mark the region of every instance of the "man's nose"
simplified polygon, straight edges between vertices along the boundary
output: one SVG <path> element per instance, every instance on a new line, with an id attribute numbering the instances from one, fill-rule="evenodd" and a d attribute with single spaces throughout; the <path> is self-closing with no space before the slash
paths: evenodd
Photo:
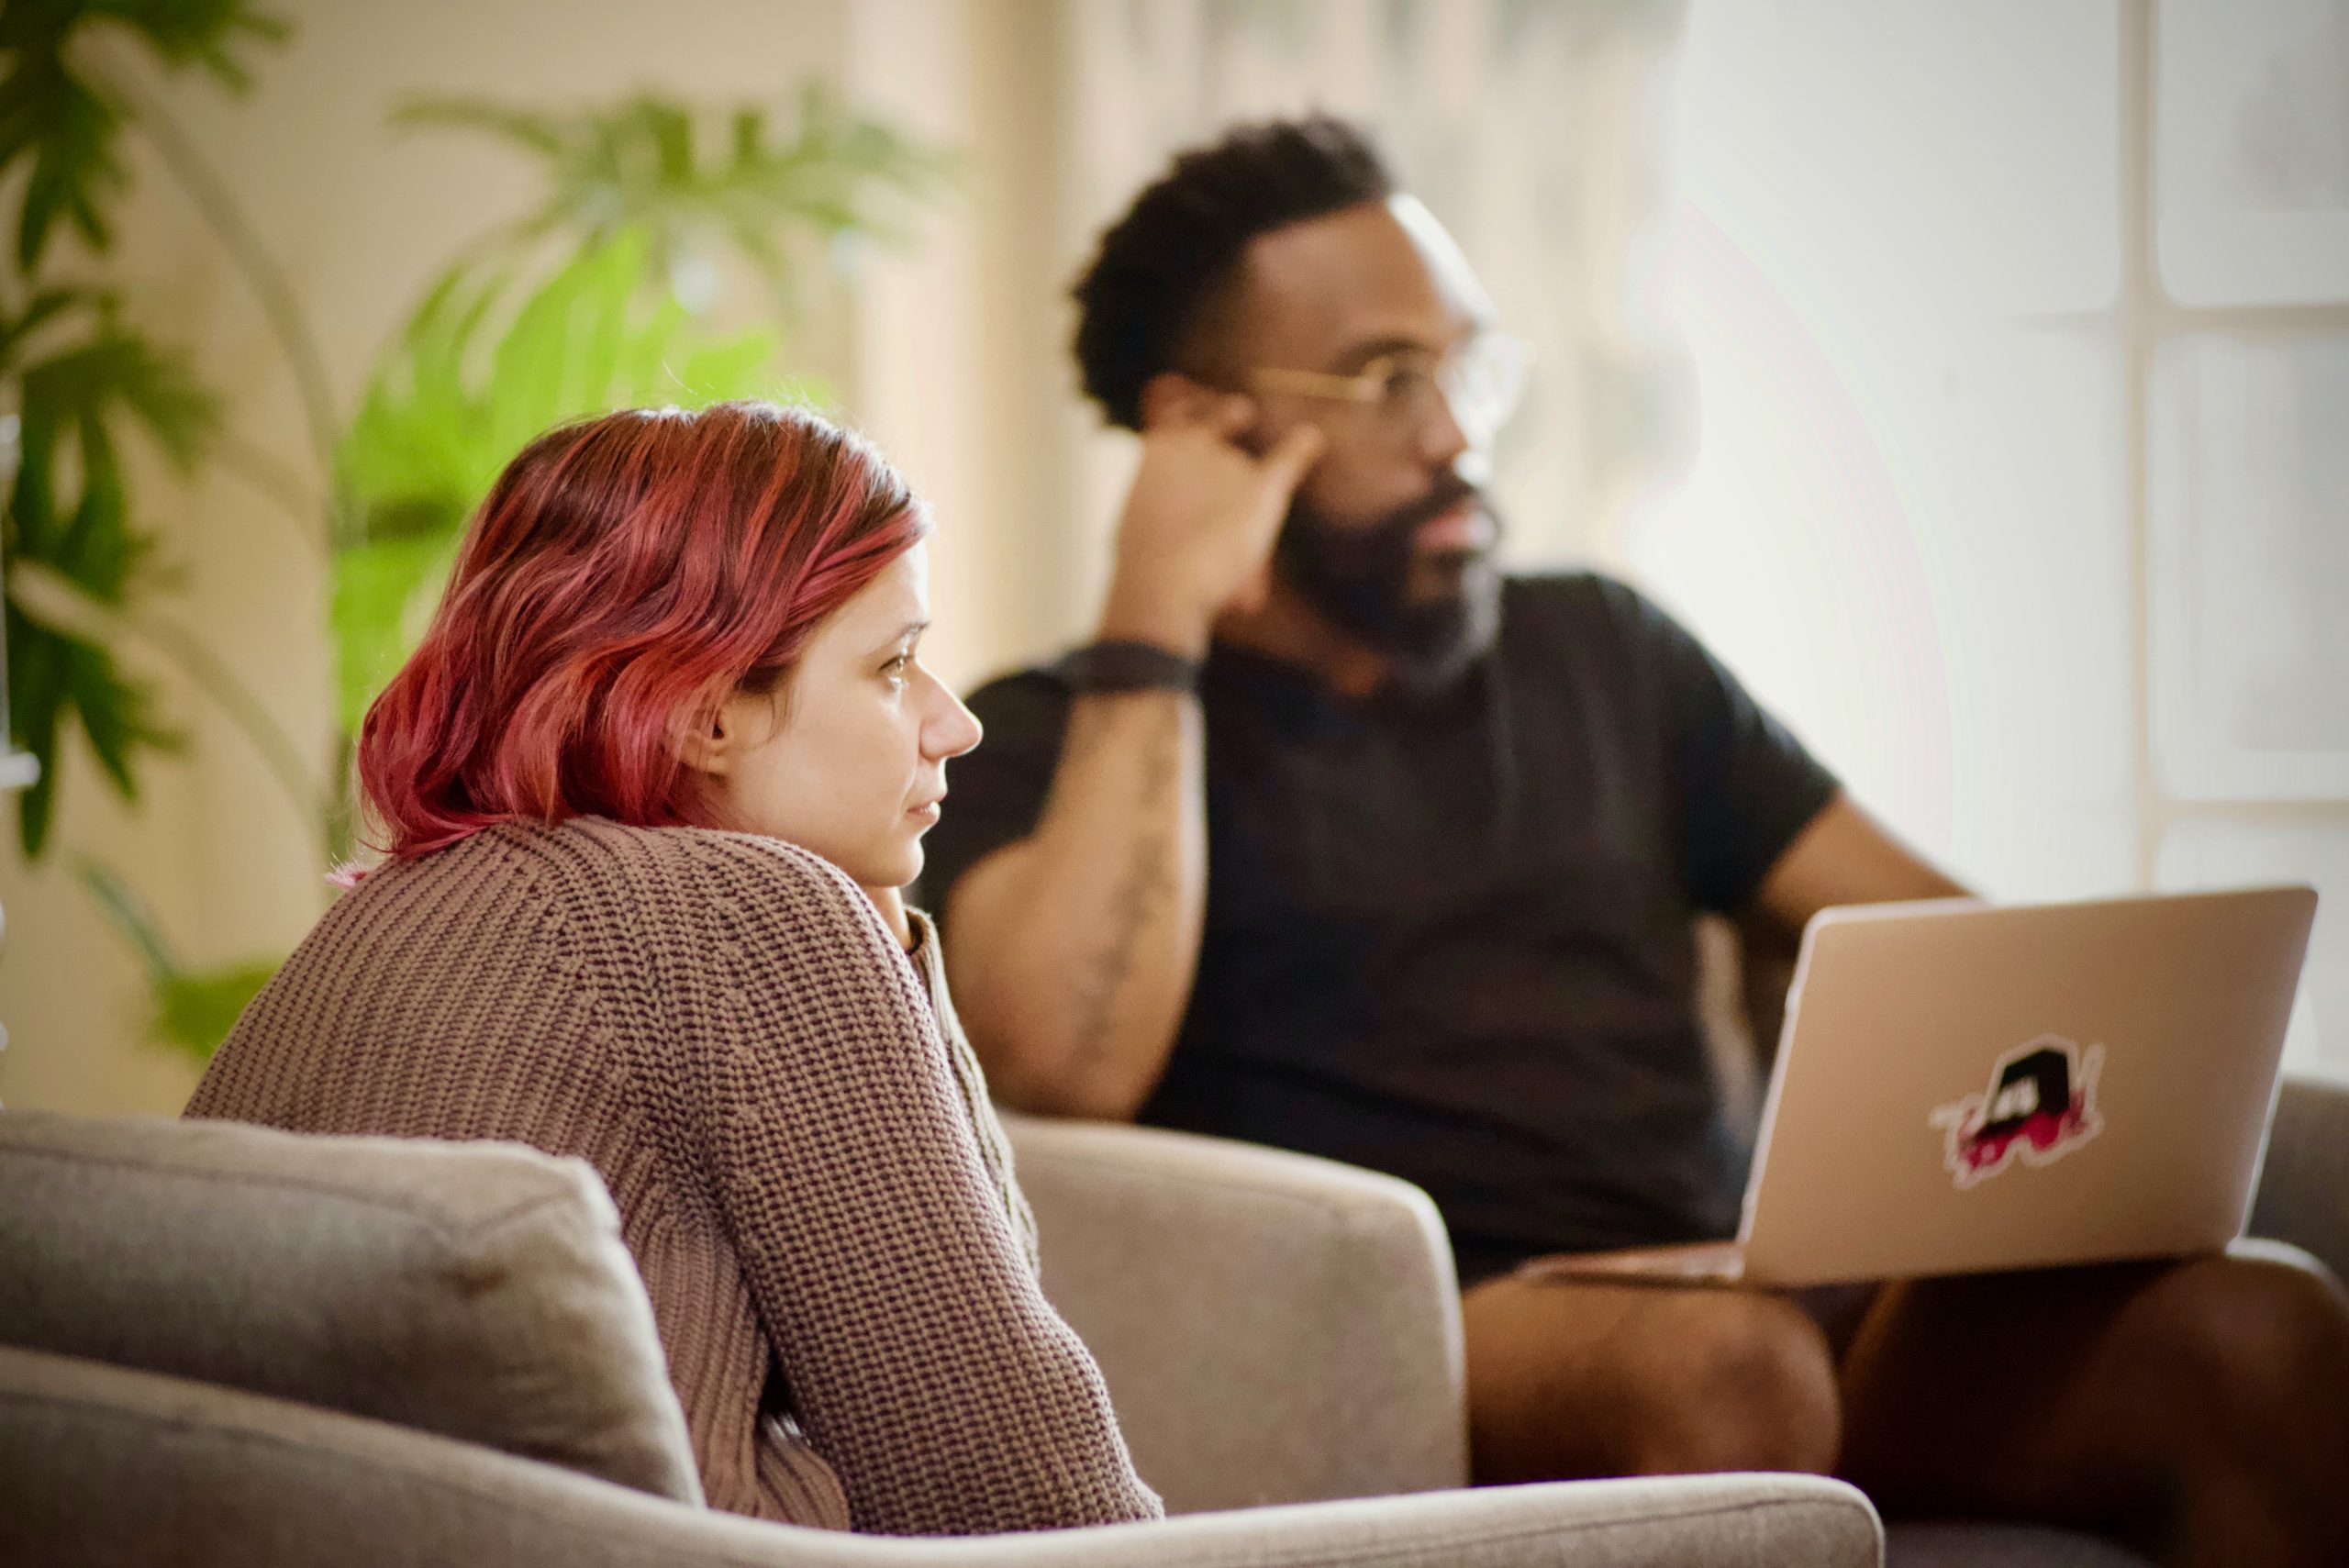
<path id="1" fill-rule="evenodd" d="M 1450 467 L 1473 450 L 1481 450 L 1486 443 L 1471 437 L 1469 425 L 1454 405 L 1453 395 L 1438 387 L 1436 396 L 1429 400 L 1430 411 L 1419 426 L 1420 456 L 1432 466 Z"/>

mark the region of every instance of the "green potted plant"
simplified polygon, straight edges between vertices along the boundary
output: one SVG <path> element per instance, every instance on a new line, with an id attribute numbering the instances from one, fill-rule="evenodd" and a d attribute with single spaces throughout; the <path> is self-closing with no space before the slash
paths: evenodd
<path id="1" fill-rule="evenodd" d="M 224 179 L 94 42 L 141 49 L 168 72 L 202 71 L 229 92 L 247 86 L 252 53 L 284 38 L 287 28 L 241 0 L 24 0 L 0 13 L 0 179 L 22 168 L 15 280 L 0 299 L 0 465 L 5 465 L 8 731 L 39 772 L 18 800 L 18 838 L 28 859 L 50 851 L 61 734 L 77 725 L 114 789 L 135 801 L 155 758 L 176 744 L 158 694 L 124 666 L 120 651 L 136 641 L 168 659 L 260 754 L 328 871 L 355 850 L 346 760 L 360 717 L 421 631 L 470 512 L 503 462 L 531 436 L 561 420 L 636 404 L 697 404 L 746 395 L 821 396 L 820 389 L 784 373 L 779 349 L 811 282 L 870 239 L 901 238 L 896 215 L 939 187 L 949 161 L 809 86 L 785 115 L 756 105 L 717 109 L 640 93 L 607 105 L 548 110 L 472 99 L 417 99 L 395 111 L 395 125 L 478 134 L 537 159 L 546 178 L 539 203 L 460 250 L 380 352 L 356 410 L 339 412 L 299 301 Z M 118 457 L 125 439 L 150 440 L 183 472 L 230 463 L 327 550 L 337 734 L 291 736 L 195 635 L 163 613 L 173 589 L 161 531 L 143 521 Z M 255 295 L 300 392 L 316 472 L 291 473 L 224 437 L 221 401 L 183 354 L 142 333 L 119 294 L 95 281 L 111 247 L 110 206 L 126 189 L 125 137 L 146 137 Z M 140 955 L 151 978 L 155 1037 L 205 1057 L 275 965 L 266 954 L 213 966 L 185 962 L 126 877 L 83 856 L 75 870 Z M 716 328 L 726 265 L 757 279 L 752 326 Z M 63 223 L 80 231 L 85 259 L 69 282 L 50 243 Z"/>

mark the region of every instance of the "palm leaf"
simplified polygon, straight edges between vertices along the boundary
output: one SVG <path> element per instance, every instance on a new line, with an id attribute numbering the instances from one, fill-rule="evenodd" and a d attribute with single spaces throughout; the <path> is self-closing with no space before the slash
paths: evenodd
<path id="1" fill-rule="evenodd" d="M 181 971 L 156 984 L 152 989 L 153 1009 L 150 1022 L 150 1036 L 159 1043 L 177 1048 L 200 1063 L 207 1063 L 256 995 L 265 987 L 284 961 L 257 958 L 206 969 Z"/>
<path id="2" fill-rule="evenodd" d="M 87 339 L 52 352 L 19 371 L 25 413 L 43 408 L 62 420 L 82 423 L 93 417 L 108 423 L 127 417 L 144 430 L 177 467 L 188 472 L 200 461 L 219 425 L 218 401 L 197 382 L 183 359 L 136 336 L 108 316 L 101 316 Z"/>
<path id="3" fill-rule="evenodd" d="M 151 1039 L 186 1052 L 200 1062 L 207 1062 L 254 996 L 273 975 L 282 960 L 251 958 L 206 969 L 188 968 L 178 962 L 152 911 L 119 874 L 86 855 L 74 866 L 78 877 L 148 970 L 151 1006 L 148 1028 Z"/>
<path id="4" fill-rule="evenodd" d="M 694 405 L 776 392 L 772 336 L 755 331 L 716 339 L 699 334 L 682 307 L 651 284 L 651 239 L 640 231 L 624 230 L 607 243 L 588 248 L 525 293 L 512 270 L 446 273 L 428 292 L 393 350 L 380 362 L 338 456 L 338 473 L 358 531 L 336 551 L 330 615 L 336 654 L 338 714 L 351 730 L 421 634 L 451 566 L 464 522 L 517 450 L 550 427 L 617 408 L 670 402 Z"/>
<path id="5" fill-rule="evenodd" d="M 346 732 L 356 733 L 373 697 L 390 679 L 421 634 L 423 619 L 454 561 L 455 529 L 439 529 L 429 533 L 372 540 L 336 553 L 328 622 L 336 650 L 337 717 Z"/>
<path id="6" fill-rule="evenodd" d="M 101 5 L 84 2 L 66 7 L 128 28 L 169 68 L 200 67 L 231 91 L 242 92 L 250 85 L 250 74 L 235 51 L 255 46 L 282 44 L 291 34 L 291 27 L 281 18 L 255 10 L 248 0 L 105 0 Z"/>
<path id="7" fill-rule="evenodd" d="M 5 618 L 8 650 L 9 722 L 16 748 L 39 760 L 39 777 L 18 795 L 18 838 L 27 860 L 37 859 L 47 847 L 59 781 L 58 751 L 69 721 L 83 729 L 103 771 L 118 794 L 129 799 L 134 792 L 136 758 L 139 751 L 174 750 L 181 739 L 159 721 L 151 688 L 129 680 L 106 649 L 49 626 L 26 613 L 12 596 Z"/>
<path id="8" fill-rule="evenodd" d="M 68 319 L 71 312 L 111 309 L 110 302 L 88 291 L 69 287 L 41 289 L 28 297 L 23 309 L 11 314 L 0 314 L 0 375 L 10 373 L 28 354 L 28 345 L 37 341 L 43 328 Z"/>
<path id="9" fill-rule="evenodd" d="M 118 144 L 127 119 L 122 105 L 100 84 L 75 71 L 74 36 L 92 25 L 128 29 L 170 71 L 197 65 L 235 91 L 250 83 L 239 51 L 285 37 L 285 24 L 253 9 L 249 0 L 10 0 L 0 11 L 0 52 L 8 61 L 0 77 L 0 183 L 25 167 L 15 247 L 18 266 L 28 274 L 38 265 L 61 220 L 70 220 L 94 247 L 104 249 L 111 240 L 104 209 L 128 183 Z"/>
<path id="10" fill-rule="evenodd" d="M 10 731 L 14 749 L 39 759 L 33 782 L 17 795 L 19 844 L 27 861 L 37 860 L 45 849 L 53 815 L 56 787 L 54 760 L 66 702 L 64 656 L 67 651 L 61 640 L 33 623 L 10 602 L 5 609 L 5 633 L 10 651 L 7 669 Z"/>
<path id="11" fill-rule="evenodd" d="M 657 275 L 663 281 L 682 260 L 723 243 L 743 254 L 781 298 L 788 295 L 796 262 L 846 233 L 897 238 L 896 205 L 936 185 L 954 167 L 949 156 L 852 113 L 818 83 L 804 90 L 790 125 L 778 130 L 764 106 L 741 106 L 715 117 L 701 116 L 676 101 L 645 95 L 570 112 L 530 110 L 481 98 L 432 96 L 410 99 L 395 113 L 402 126 L 473 131 L 499 139 L 540 162 L 550 187 L 542 203 L 507 233 L 517 248 L 560 233 L 582 248 L 600 246 L 633 230 L 649 238 Z M 785 241 L 794 236 L 801 246 L 798 257 Z"/>
<path id="12" fill-rule="evenodd" d="M 60 218 L 70 218 L 93 248 L 106 249 L 112 239 L 99 205 L 126 188 L 128 176 L 117 150 L 122 118 L 120 107 L 63 72 L 24 61 L 0 85 L 0 100 L 7 106 L 0 117 L 0 174 L 22 161 L 30 162 L 21 203 L 16 247 L 17 265 L 28 274 L 38 264 Z"/>
<path id="13" fill-rule="evenodd" d="M 120 796 L 127 800 L 136 797 L 135 756 L 140 751 L 176 751 L 184 744 L 184 737 L 159 721 L 151 688 L 127 680 L 110 651 L 95 645 L 61 636 L 68 673 L 64 686 L 79 723 L 102 770 Z M 55 771 L 44 759 L 44 775 Z"/>
<path id="14" fill-rule="evenodd" d="M 0 542 L 19 579 L 28 563 L 52 570 L 95 603 L 119 609 L 150 576 L 155 536 L 133 522 L 118 452 L 118 429 L 138 429 L 183 466 L 195 462 L 217 427 L 217 409 L 177 361 L 127 333 L 102 299 L 39 294 L 10 323 L 9 352 L 15 359 L 21 398 L 16 471 Z M 28 859 L 46 848 L 61 774 L 58 751 L 70 728 L 79 727 L 110 784 L 126 798 L 135 797 L 139 754 L 178 743 L 161 719 L 152 686 L 133 678 L 101 640 L 29 612 L 12 595 L 6 620 L 10 721 L 16 746 L 38 759 L 40 776 L 18 799 L 18 837 Z M 38 327 L 57 325 L 83 308 L 85 333 L 28 359 L 20 350 Z"/>

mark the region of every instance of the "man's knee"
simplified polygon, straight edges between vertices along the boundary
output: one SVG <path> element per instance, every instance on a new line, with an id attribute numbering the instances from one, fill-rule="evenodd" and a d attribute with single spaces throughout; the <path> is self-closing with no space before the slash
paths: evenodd
<path id="1" fill-rule="evenodd" d="M 1839 1395 L 1825 1337 L 1802 1310 L 1777 1297 L 1709 1289 L 1541 1286 L 1503 1280 L 1475 1289 L 1464 1299 L 1475 1471 L 1480 1482 L 1513 1482 L 1607 1475 L 1773 1469 L 1825 1472 L 1834 1463 L 1840 1431 Z"/>
<path id="2" fill-rule="evenodd" d="M 1832 1471 L 1840 1440 L 1839 1398 L 1831 1354 L 1820 1329 L 1798 1307 L 1779 1296 L 1724 1292 L 1686 1297 L 1669 1329 L 1648 1341 L 1648 1364 L 1640 1370 L 1643 1396 L 1631 1470 L 1651 1473 L 1736 1470 Z"/>
<path id="3" fill-rule="evenodd" d="M 2187 1428 L 2231 1448 L 2288 1440 L 2342 1442 L 2349 1432 L 2349 1296 L 2323 1267 L 2295 1250 L 2264 1244 L 2231 1255 L 2183 1265 L 2165 1282 L 2148 1317 L 2144 1362 Z"/>

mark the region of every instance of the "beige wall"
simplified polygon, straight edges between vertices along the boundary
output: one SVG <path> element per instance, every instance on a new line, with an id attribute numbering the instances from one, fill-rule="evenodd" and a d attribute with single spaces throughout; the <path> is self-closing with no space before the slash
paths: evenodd
<path id="1" fill-rule="evenodd" d="M 280 0 L 297 34 L 240 102 L 191 82 L 164 88 L 169 110 L 220 170 L 293 279 L 347 409 L 378 346 L 454 248 L 530 198 L 534 176 L 521 161 L 471 138 L 388 130 L 393 103 L 416 91 L 476 93 L 540 105 L 603 98 L 642 85 L 705 99 L 785 98 L 808 72 L 822 72 L 897 119 L 970 149 L 969 174 L 910 256 L 878 259 L 848 322 L 818 323 L 818 369 L 932 495 L 945 526 L 937 548 L 940 662 L 958 680 L 1062 636 L 1073 616 L 1059 513 L 1059 461 L 1028 452 L 1071 419 L 1052 384 L 1062 340 L 1049 175 L 1054 7 L 1039 0 L 686 0 L 656 8 L 627 0 L 409 0 L 397 6 Z M 0 1015 L 11 1035 L 0 1062 L 0 1103 L 85 1111 L 175 1112 L 194 1083 L 192 1066 L 139 1041 L 145 992 L 138 966 L 67 868 L 86 853 L 128 873 L 189 962 L 209 963 L 290 948 L 325 904 L 311 849 L 243 741 L 168 670 L 142 663 L 163 679 L 170 712 L 190 736 L 184 756 L 150 763 L 142 804 L 127 810 L 100 786 L 86 752 L 71 751 L 51 854 L 35 870 L 0 851 L 8 940 L 0 958 Z M 324 737 L 328 713 L 319 554 L 296 527 L 236 480 L 217 474 L 185 493 L 151 479 L 140 491 L 186 584 L 168 610 L 202 633 L 295 735 Z M 110 268 L 145 324 L 194 348 L 206 374 L 228 394 L 239 437 L 312 473 L 290 381 L 248 291 L 145 145 L 133 146 L 138 183 Z M 970 389 L 1007 380 L 1036 389 L 983 399 Z"/>
<path id="2" fill-rule="evenodd" d="M 960 147 L 964 163 L 957 199 L 918 250 L 878 261 L 858 294 L 851 415 L 891 453 L 936 509 L 941 528 L 933 541 L 935 628 L 925 640 L 925 658 L 964 689 L 987 673 L 1069 641 L 1092 606 L 1105 565 L 1106 520 L 1071 495 L 1069 450 L 1099 427 L 1079 404 L 1068 345 L 1074 319 L 1065 294 L 1080 248 L 1063 198 L 1068 183 L 1065 6 L 1057 0 L 862 0 L 851 8 L 846 73 L 856 98 L 889 118 Z"/>

